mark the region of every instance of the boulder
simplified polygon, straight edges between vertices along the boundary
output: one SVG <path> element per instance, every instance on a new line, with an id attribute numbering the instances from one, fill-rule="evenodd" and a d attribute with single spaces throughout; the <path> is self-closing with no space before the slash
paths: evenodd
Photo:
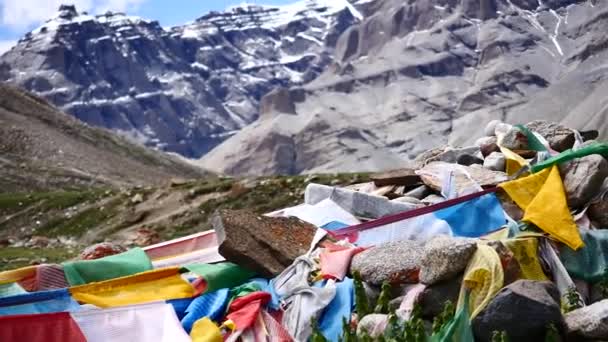
<path id="1" fill-rule="evenodd" d="M 476 146 L 471 147 L 461 148 L 453 148 L 449 147 L 444 151 L 434 156 L 427 159 L 426 162 L 427 163 L 438 161 L 450 163 L 456 163 L 464 165 L 480 164 L 484 162 L 478 156 L 480 149 Z"/>
<path id="2" fill-rule="evenodd" d="M 466 166 L 462 165 L 458 165 L 442 162 L 432 162 L 417 172 L 421 177 L 423 182 L 429 187 L 440 192 L 444 184 L 444 180 L 450 172 L 454 173 L 456 192 L 460 194 L 465 190 L 474 186 L 473 181 L 483 187 L 493 187 L 508 180 L 507 173 L 488 170 L 479 165 Z"/>
<path id="3" fill-rule="evenodd" d="M 388 315 L 382 314 L 369 314 L 362 318 L 359 322 L 357 329 L 357 337 L 362 337 L 365 331 L 371 338 L 376 338 L 383 334 L 387 326 L 388 322 Z"/>
<path id="4" fill-rule="evenodd" d="M 423 318 L 432 319 L 438 315 L 443 311 L 445 303 L 449 300 L 455 305 L 457 304 L 459 294 L 463 278 L 463 274 L 443 282 L 437 283 L 426 288 L 422 293 L 419 299 Z"/>
<path id="5" fill-rule="evenodd" d="M 586 206 L 592 199 L 598 195 L 604 181 L 608 176 L 608 161 L 599 155 L 591 155 L 577 159 L 562 165 L 560 168 L 565 189 L 567 194 L 569 206 L 573 208 L 580 208 Z"/>
<path id="6" fill-rule="evenodd" d="M 577 309 L 570 312 L 565 315 L 565 324 L 569 336 L 587 339 L 597 339 L 604 340 L 608 338 L 608 298 L 588 306 Z"/>
<path id="7" fill-rule="evenodd" d="M 430 195 L 422 199 L 421 201 L 423 204 L 432 205 L 440 203 L 445 201 L 446 199 L 441 196 L 434 194 L 430 194 Z"/>
<path id="8" fill-rule="evenodd" d="M 606 179 L 600 191 L 600 196 L 594 200 L 588 209 L 587 214 L 590 219 L 596 226 L 598 228 L 608 229 L 608 179 Z"/>
<path id="9" fill-rule="evenodd" d="M 529 150 L 528 141 L 526 135 L 519 128 L 512 126 L 504 135 L 501 142 L 502 146 L 509 149 L 514 151 L 519 150 Z"/>
<path id="10" fill-rule="evenodd" d="M 415 205 L 418 207 L 422 207 L 426 206 L 422 203 L 422 201 L 416 198 L 407 196 L 402 196 L 404 197 L 399 197 L 391 201 L 396 202 L 407 203 Z"/>
<path id="11" fill-rule="evenodd" d="M 396 185 L 413 186 L 421 184 L 420 178 L 413 169 L 406 168 L 379 173 L 374 174 L 370 177 L 374 184 L 379 187 L 383 186 L 392 185 Z"/>
<path id="12" fill-rule="evenodd" d="M 551 148 L 557 151 L 562 152 L 573 147 L 576 140 L 575 137 L 575 131 L 556 123 L 543 120 L 538 120 L 525 124 L 527 128 L 539 134 L 545 138 L 549 144 Z"/>
<path id="13" fill-rule="evenodd" d="M 107 242 L 103 242 L 88 247 L 83 250 L 77 259 L 84 260 L 90 260 L 99 259 L 104 257 L 122 253 L 128 250 L 123 246 L 118 244 Z"/>
<path id="14" fill-rule="evenodd" d="M 409 283 L 417 283 L 419 278 L 420 262 L 422 255 L 423 245 L 419 242 L 408 240 L 403 241 L 392 242 L 376 246 L 356 255 L 352 260 L 351 267 L 351 273 L 355 271 L 359 272 L 363 281 L 367 282 L 373 285 L 380 286 L 383 282 L 387 281 L 394 285 Z"/>
<path id="15" fill-rule="evenodd" d="M 504 172 L 506 168 L 506 159 L 504 155 L 502 153 L 498 152 L 492 152 L 491 154 L 486 157 L 483 164 L 484 168 L 494 171 L 499 171 Z"/>
<path id="16" fill-rule="evenodd" d="M 217 235 L 219 246 L 219 253 L 227 260 L 256 272 L 261 276 L 272 277 L 280 273 L 298 257 L 306 253 L 309 249 L 317 228 L 312 225 L 294 217 L 285 218 L 281 217 L 270 217 L 262 216 L 246 210 L 220 210 L 215 213 L 211 220 Z"/>
<path id="17" fill-rule="evenodd" d="M 491 137 L 496 135 L 496 129 L 498 125 L 502 123 L 500 120 L 491 120 L 486 126 L 484 132 L 487 137 Z"/>
<path id="18" fill-rule="evenodd" d="M 430 285 L 453 278 L 464 271 L 474 253 L 477 249 L 476 241 L 472 239 L 455 238 L 446 236 L 437 236 L 425 244 L 423 251 L 423 255 L 420 262 L 420 281 L 425 284 Z"/>
<path id="19" fill-rule="evenodd" d="M 422 185 L 404 194 L 406 196 L 414 198 L 421 200 L 429 195 L 430 195 L 432 190 L 425 185 Z"/>
<path id="20" fill-rule="evenodd" d="M 608 299 L 608 289 L 605 285 L 600 282 L 590 285 L 589 304 L 595 303 L 601 301 L 605 299 Z"/>
<path id="21" fill-rule="evenodd" d="M 474 319 L 472 323 L 475 336 L 477 341 L 491 341 L 493 331 L 505 331 L 510 341 L 524 342 L 528 341 L 532 342 L 544 340 L 547 329 L 552 323 L 559 330 L 563 330 L 563 320 L 560 305 L 560 297 L 558 289 L 553 283 L 546 281 L 519 280 L 502 289 L 488 305 Z"/>
<path id="22" fill-rule="evenodd" d="M 500 202 L 503 209 L 512 219 L 516 221 L 520 221 L 524 217 L 524 212 L 507 194 L 503 191 L 498 191 L 496 194 L 498 199 Z"/>
<path id="23" fill-rule="evenodd" d="M 497 137 L 493 136 L 494 137 L 485 137 L 480 139 L 476 142 L 477 146 L 479 146 L 482 156 L 486 157 L 492 153 L 493 152 L 498 152 L 500 151 L 499 147 L 497 143 Z"/>

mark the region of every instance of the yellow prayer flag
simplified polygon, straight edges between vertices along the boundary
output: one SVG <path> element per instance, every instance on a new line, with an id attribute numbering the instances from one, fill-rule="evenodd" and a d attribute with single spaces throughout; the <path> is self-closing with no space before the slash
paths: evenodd
<path id="1" fill-rule="evenodd" d="M 478 243 L 477 250 L 466 268 L 459 296 L 458 311 L 464 306 L 465 294 L 467 290 L 470 292 L 469 299 L 469 307 L 471 311 L 471 319 L 477 316 L 500 290 L 503 286 L 504 280 L 504 274 L 500 258 L 497 252 L 491 247 L 482 243 Z"/>
<path id="2" fill-rule="evenodd" d="M 193 326 L 190 335 L 193 342 L 222 342 L 223 338 L 220 330 L 216 324 L 212 322 L 209 318 L 205 317 L 196 321 Z"/>
<path id="3" fill-rule="evenodd" d="M 523 280 L 524 279 L 542 281 L 549 280 L 542 270 L 538 256 L 538 238 L 518 238 L 516 239 L 511 239 L 503 241 L 507 248 L 512 252 L 520 267 Z"/>
<path id="4" fill-rule="evenodd" d="M 568 207 L 566 196 L 560 174 L 557 165 L 535 174 L 498 185 L 504 189 L 517 205 L 525 211 L 523 221 L 534 224 L 557 240 L 576 250 L 584 246 L 580 234 Z"/>
<path id="5" fill-rule="evenodd" d="M 21 268 L 2 272 L 0 272 L 0 285 L 17 282 L 21 281 L 21 280 L 35 276 L 37 270 L 37 266 L 29 266 Z"/>
<path id="6" fill-rule="evenodd" d="M 151 302 L 155 301 L 188 298 L 194 296 L 194 289 L 191 284 L 181 278 L 179 271 L 180 267 L 174 267 L 144 272 L 129 276 L 73 287 L 69 289 L 74 299 L 82 303 L 91 304 L 104 308 L 127 305 Z"/>
<path id="7" fill-rule="evenodd" d="M 500 149 L 506 159 L 506 173 L 510 176 L 514 174 L 518 171 L 529 163 L 525 159 L 516 153 L 507 148 L 500 146 Z"/>

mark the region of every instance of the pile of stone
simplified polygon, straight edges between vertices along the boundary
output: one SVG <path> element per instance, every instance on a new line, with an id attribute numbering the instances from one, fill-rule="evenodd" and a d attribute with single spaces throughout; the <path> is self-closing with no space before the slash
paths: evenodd
<path id="1" fill-rule="evenodd" d="M 307 187 L 304 206 L 312 208 L 328 198 L 361 222 L 371 221 L 392 215 L 431 206 L 478 191 L 493 188 L 504 182 L 522 177 L 523 171 L 508 174 L 509 153 L 515 154 L 531 165 L 548 158 L 543 153 L 555 155 L 571 149 L 577 150 L 595 142 L 598 132 L 581 132 L 547 121 L 535 121 L 519 127 L 493 120 L 486 128 L 484 137 L 478 140 L 475 146 L 460 148 L 446 146 L 423 153 L 406 167 L 372 175 L 371 182 L 340 188 L 311 184 Z M 534 241 L 533 255 L 523 254 L 503 238 L 485 240 L 484 246 L 489 246 L 500 257 L 501 273 L 501 288 L 480 304 L 469 322 L 476 341 L 493 341 L 497 336 L 506 335 L 510 341 L 543 341 L 552 332 L 559 339 L 608 340 L 608 285 L 608 269 L 593 281 L 584 281 L 562 264 L 564 246 L 547 238 L 541 230 L 527 233 Z M 390 284 L 392 290 L 390 294 L 391 305 L 402 322 L 412 318 L 408 300 L 419 308 L 428 331 L 433 319 L 442 313 L 446 302 L 463 303 L 463 289 L 473 285 L 462 280 L 480 247 L 480 239 L 440 235 L 426 241 L 406 240 L 379 244 L 353 255 L 347 276 L 360 275 L 369 298 L 377 298 L 384 284 Z M 262 216 L 245 211 L 221 211 L 216 214 L 213 222 L 220 244 L 219 253 L 228 260 L 270 277 L 279 275 L 300 256 L 310 252 L 319 239 L 318 224 L 293 218 Z M 569 208 L 580 231 L 600 231 L 608 226 L 608 162 L 605 155 L 593 154 L 558 165 Z M 352 316 L 351 324 L 368 327 L 357 330 L 359 338 L 380 339 L 387 329 L 392 313 L 375 313 L 362 317 Z M 506 214 L 516 222 L 522 219 L 523 211 L 500 190 L 497 195 Z M 531 275 L 527 257 L 538 261 L 534 267 L 535 275 Z M 320 245 L 327 241 L 353 247 L 348 241 L 337 242 L 326 236 Z M 587 258 L 598 258 L 597 263 L 608 263 L 603 253 Z M 576 253 L 587 253 L 597 246 L 587 245 Z M 540 151 L 536 145 L 540 141 L 548 150 Z M 608 240 L 597 248 L 608 247 Z M 539 139 L 532 142 L 530 133 Z M 481 274 L 488 279 L 493 275 Z"/>

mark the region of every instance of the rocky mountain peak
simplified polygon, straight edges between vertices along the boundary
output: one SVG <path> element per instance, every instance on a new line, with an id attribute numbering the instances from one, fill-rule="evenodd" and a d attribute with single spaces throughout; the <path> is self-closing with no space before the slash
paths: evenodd
<path id="1" fill-rule="evenodd" d="M 338 39 L 333 63 L 315 79 L 307 84 L 269 95 L 261 118 L 214 149 L 201 160 L 202 165 L 230 174 L 307 173 L 336 171 L 346 169 L 361 171 L 381 170 L 394 163 L 406 163 L 420 152 L 439 145 L 471 146 L 475 143 L 470 134 L 478 122 L 497 119 L 519 122 L 541 119 L 557 122 L 582 130 L 597 129 L 602 136 L 608 135 L 608 127 L 602 118 L 608 115 L 605 98 L 606 39 L 601 32 L 608 27 L 606 3 L 593 1 L 442 0 L 416 1 L 382 0 L 366 4 L 364 20 L 349 26 Z M 304 94 L 293 101 L 293 94 Z"/>
<path id="2" fill-rule="evenodd" d="M 0 80 L 20 86 L 49 100 L 63 110 L 92 125 L 105 127 L 146 145 L 192 157 L 199 157 L 259 116 L 259 100 L 276 87 L 287 87 L 308 82 L 321 73 L 332 60 L 334 47 L 340 34 L 363 17 L 349 1 L 304 0 L 287 6 L 237 6 L 222 12 L 209 13 L 186 25 L 165 29 L 157 22 L 119 13 L 92 15 L 79 11 L 73 6 L 62 6 L 56 15 L 21 39 L 16 47 L 0 58 Z"/>

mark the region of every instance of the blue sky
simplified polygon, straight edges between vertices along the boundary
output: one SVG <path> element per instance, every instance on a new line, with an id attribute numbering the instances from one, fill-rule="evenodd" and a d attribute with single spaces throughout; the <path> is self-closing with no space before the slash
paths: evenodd
<path id="1" fill-rule="evenodd" d="M 102 13 L 108 10 L 122 11 L 149 19 L 157 20 L 164 26 L 173 26 L 193 20 L 212 10 L 222 10 L 229 6 L 243 3 L 243 0 L 0 0 L 0 53 L 8 49 L 17 40 L 29 31 L 54 14 L 60 3 L 74 3 L 79 11 L 87 10 L 91 13 Z M 248 3 L 275 5 L 293 2 L 295 0 L 247 0 Z"/>

